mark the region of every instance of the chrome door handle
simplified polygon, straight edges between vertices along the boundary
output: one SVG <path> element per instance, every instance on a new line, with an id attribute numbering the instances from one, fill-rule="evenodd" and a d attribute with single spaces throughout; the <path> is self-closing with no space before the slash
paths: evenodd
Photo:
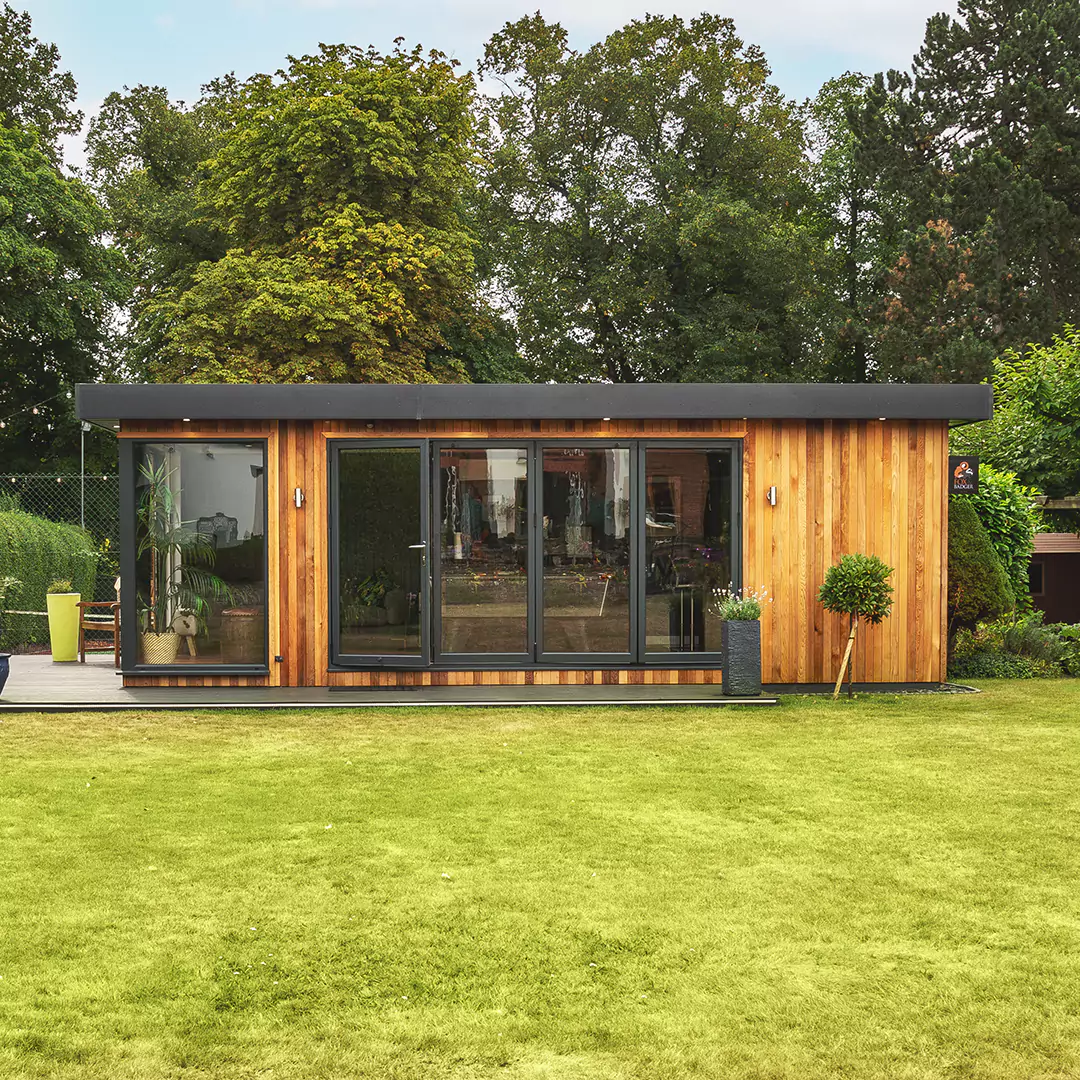
<path id="1" fill-rule="evenodd" d="M 417 544 L 409 545 L 409 550 L 418 549 L 426 549 L 427 544 L 422 542 Z"/>

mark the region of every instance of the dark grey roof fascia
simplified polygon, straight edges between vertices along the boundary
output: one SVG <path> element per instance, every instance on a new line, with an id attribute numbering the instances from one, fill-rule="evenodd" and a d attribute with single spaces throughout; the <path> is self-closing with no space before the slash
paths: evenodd
<path id="1" fill-rule="evenodd" d="M 100 423 L 124 420 L 377 420 L 712 419 L 870 419 L 987 420 L 992 414 L 992 388 L 984 384 L 707 384 L 426 384 L 422 385 L 378 384 L 287 385 L 277 384 L 80 384 L 76 390 L 78 418 Z"/>

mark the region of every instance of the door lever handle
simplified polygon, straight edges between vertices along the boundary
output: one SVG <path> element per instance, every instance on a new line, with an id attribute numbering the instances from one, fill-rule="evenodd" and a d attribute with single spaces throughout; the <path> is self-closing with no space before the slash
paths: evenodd
<path id="1" fill-rule="evenodd" d="M 426 549 L 427 544 L 423 542 L 417 544 L 409 545 L 409 550 L 416 549 Z"/>

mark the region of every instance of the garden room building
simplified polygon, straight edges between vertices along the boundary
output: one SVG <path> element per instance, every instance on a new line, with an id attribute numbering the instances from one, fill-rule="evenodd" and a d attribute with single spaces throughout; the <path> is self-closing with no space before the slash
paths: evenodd
<path id="1" fill-rule="evenodd" d="M 936 684 L 945 676 L 948 424 L 990 417 L 989 386 L 732 384 L 540 385 L 80 385 L 78 416 L 115 432 L 120 444 L 122 669 L 125 685 L 337 687 L 719 682 L 723 659 L 713 594 L 726 587 L 768 590 L 761 628 L 763 681 L 774 687 L 819 686 L 834 679 L 848 632 L 841 618 L 824 612 L 816 596 L 827 568 L 848 552 L 876 554 L 893 568 L 894 614 L 859 640 L 856 683 Z"/>

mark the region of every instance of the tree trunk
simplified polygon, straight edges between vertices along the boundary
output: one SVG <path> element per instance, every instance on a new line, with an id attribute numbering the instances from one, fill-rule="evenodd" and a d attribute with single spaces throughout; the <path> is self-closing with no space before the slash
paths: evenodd
<path id="1" fill-rule="evenodd" d="M 850 624 L 850 629 L 848 641 L 836 683 L 834 688 L 833 699 L 837 699 L 842 685 L 845 673 L 848 667 L 848 663 L 852 656 L 854 646 L 857 627 L 857 622 L 852 618 Z M 849 684 L 849 696 L 853 695 Z"/>

